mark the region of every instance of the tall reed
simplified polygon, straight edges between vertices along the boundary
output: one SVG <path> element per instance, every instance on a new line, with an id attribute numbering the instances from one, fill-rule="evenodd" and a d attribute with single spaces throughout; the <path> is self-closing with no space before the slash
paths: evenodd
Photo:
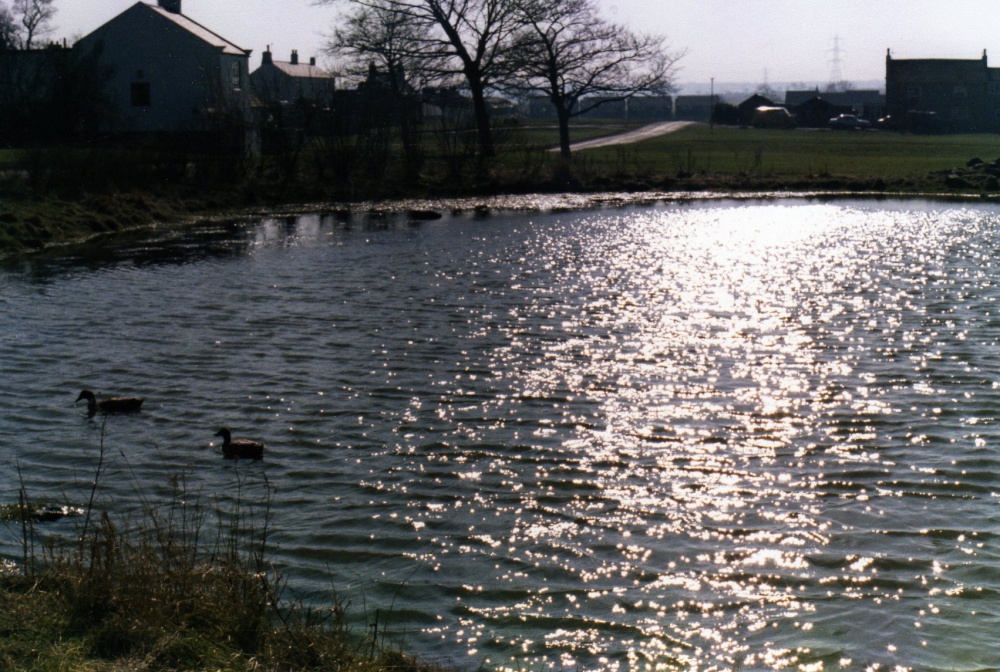
<path id="1" fill-rule="evenodd" d="M 236 483 L 231 500 L 211 508 L 189 489 L 187 475 L 172 476 L 170 495 L 156 503 L 135 484 L 139 503 L 132 512 L 100 510 L 97 495 L 107 463 L 106 433 L 102 427 L 97 462 L 84 509 L 73 526 L 73 539 L 54 537 L 41 544 L 36 543 L 27 488 L 20 484 L 19 513 L 8 522 L 19 526 L 23 558 L 20 574 L 0 574 L 0 670 L 225 670 L 229 671 L 310 670 L 429 670 L 437 668 L 417 662 L 379 641 L 377 631 L 356 638 L 350 630 L 339 602 L 324 609 L 308 608 L 285 598 L 285 581 L 268 558 L 274 487 L 262 476 L 263 494 L 253 502 L 246 496 L 249 479 L 234 468 Z"/>

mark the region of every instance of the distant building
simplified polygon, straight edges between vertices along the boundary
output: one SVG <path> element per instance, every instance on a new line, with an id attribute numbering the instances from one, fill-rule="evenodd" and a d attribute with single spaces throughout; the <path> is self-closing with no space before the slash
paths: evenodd
<path id="1" fill-rule="evenodd" d="M 1000 69 L 988 67 L 986 51 L 980 59 L 971 60 L 953 59 L 894 59 L 889 51 L 886 56 L 886 112 L 902 126 L 915 119 L 925 119 L 932 114 L 942 129 L 953 132 L 997 132 L 1000 128 Z"/>
<path id="2" fill-rule="evenodd" d="M 673 96 L 661 95 L 637 95 L 627 99 L 627 119 L 634 120 L 664 121 L 673 119 Z"/>
<path id="3" fill-rule="evenodd" d="M 763 95 L 758 93 L 752 95 L 738 104 L 737 107 L 739 111 L 741 119 L 744 123 L 749 122 L 753 117 L 757 109 L 761 107 L 779 107 L 780 105 Z"/>
<path id="4" fill-rule="evenodd" d="M 581 101 L 580 107 L 586 108 L 598 103 L 598 106 L 580 115 L 581 118 L 620 119 L 624 120 L 628 118 L 628 101 L 592 96 Z M 600 102 L 603 100 L 607 102 Z"/>
<path id="5" fill-rule="evenodd" d="M 557 111 L 555 107 L 548 96 L 533 96 L 527 99 L 525 116 L 529 119 L 546 119 L 555 120 L 557 117 Z"/>
<path id="6" fill-rule="evenodd" d="M 856 114 L 855 107 L 835 104 L 823 96 L 816 95 L 796 104 L 790 104 L 786 97 L 786 107 L 795 114 L 796 122 L 801 127 L 822 128 L 829 127 L 831 119 L 843 114 Z"/>
<path id="7" fill-rule="evenodd" d="M 471 98 L 465 95 L 459 87 L 424 87 L 420 93 L 419 99 L 421 103 L 422 120 L 443 123 L 468 118 L 473 114 Z"/>
<path id="8" fill-rule="evenodd" d="M 800 107 L 809 100 L 818 99 L 827 103 L 834 109 L 847 110 L 839 113 L 852 113 L 869 120 L 874 121 L 884 115 L 885 101 L 885 95 L 876 89 L 863 89 L 840 91 L 821 91 L 817 88 L 812 90 L 788 90 L 785 95 L 785 106 L 791 109 Z"/>
<path id="9" fill-rule="evenodd" d="M 249 50 L 245 50 L 181 13 L 181 0 L 158 0 L 158 4 L 137 3 L 78 41 L 73 49 L 92 55 L 108 66 L 111 73 L 106 89 L 114 115 L 105 121 L 106 130 L 115 133 L 146 133 L 214 131 L 225 125 L 249 125 Z"/>
<path id="10" fill-rule="evenodd" d="M 289 61 L 275 61 L 269 48 L 263 52 L 261 66 L 249 75 L 255 97 L 265 103 L 294 103 L 303 101 L 321 105 L 328 105 L 332 102 L 336 88 L 336 78 L 333 74 L 317 66 L 315 57 L 310 58 L 308 62 L 300 62 L 298 52 L 293 50 Z"/>
<path id="11" fill-rule="evenodd" d="M 708 122 L 712 116 L 713 108 L 714 104 L 720 102 L 720 96 L 702 95 L 681 95 L 676 97 L 674 115 L 676 120 L 693 121 L 701 121 Z"/>
<path id="12" fill-rule="evenodd" d="M 615 119 L 645 121 L 669 120 L 673 118 L 673 98 L 669 96 L 645 95 L 636 95 L 623 100 L 609 99 L 595 108 L 583 114 L 583 118 Z M 548 119 L 555 120 L 557 116 L 556 109 L 549 98 L 540 96 L 528 99 L 526 117 L 533 119 Z M 592 97 L 573 105 L 574 116 L 580 107 L 588 107 L 601 98 Z"/>

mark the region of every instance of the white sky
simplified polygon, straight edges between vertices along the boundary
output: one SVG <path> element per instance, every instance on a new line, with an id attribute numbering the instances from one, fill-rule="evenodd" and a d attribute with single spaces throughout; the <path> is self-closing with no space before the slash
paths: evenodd
<path id="1" fill-rule="evenodd" d="M 679 79 L 680 83 L 735 82 L 784 82 L 829 81 L 833 69 L 834 37 L 840 37 L 840 72 L 845 80 L 883 80 L 886 48 L 899 58 L 979 58 L 986 48 L 992 65 L 1000 67 L 1000 1 L 985 0 L 598 0 L 611 18 L 638 30 L 663 34 L 675 49 L 687 49 Z M 334 23 L 337 10 L 330 6 L 316 7 L 308 0 L 183 0 L 183 13 L 244 48 L 253 50 L 251 70 L 258 66 L 261 53 L 269 43 L 277 59 L 286 60 L 295 48 L 303 59 L 316 55 L 322 64 L 324 36 Z M 56 0 L 55 37 L 70 39 L 84 35 L 134 4 L 136 0 Z"/>

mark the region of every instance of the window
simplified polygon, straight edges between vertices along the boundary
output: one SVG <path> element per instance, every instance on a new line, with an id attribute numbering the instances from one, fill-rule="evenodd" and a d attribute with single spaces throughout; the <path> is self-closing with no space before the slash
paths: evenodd
<path id="1" fill-rule="evenodd" d="M 920 86 L 913 85 L 907 88 L 907 97 L 911 99 L 917 99 L 921 98 L 922 94 L 922 90 Z"/>
<path id="2" fill-rule="evenodd" d="M 953 90 L 953 96 L 958 97 L 968 97 L 968 88 L 964 86 L 955 86 Z"/>
<path id="3" fill-rule="evenodd" d="M 135 107 L 147 107 L 151 105 L 151 99 L 150 84 L 147 82 L 137 82 L 131 84 L 131 104 Z"/>

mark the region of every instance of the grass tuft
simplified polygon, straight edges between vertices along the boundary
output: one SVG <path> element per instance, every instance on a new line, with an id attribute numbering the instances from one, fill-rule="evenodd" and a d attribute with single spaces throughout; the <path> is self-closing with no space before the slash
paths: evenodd
<path id="1" fill-rule="evenodd" d="M 339 603 L 321 611 L 284 600 L 284 582 L 268 560 L 268 524 L 273 490 L 265 483 L 263 501 L 247 502 L 240 493 L 226 510 L 209 511 L 186 491 L 184 478 L 175 478 L 172 497 L 160 504 L 145 501 L 134 513 L 114 514 L 94 508 L 94 498 L 76 522 L 76 535 L 71 539 L 55 539 L 37 548 L 33 526 L 13 515 L 6 523 L 22 532 L 25 557 L 18 571 L 0 572 L 0 670 L 42 672 L 50 670 L 90 672 L 204 670 L 231 672 L 301 671 L 380 672 L 387 670 L 433 671 L 440 668 L 419 662 L 379 642 L 353 636 Z M 104 438 L 93 487 L 96 491 L 104 459 Z M 19 502 L 29 501 L 22 483 Z"/>

